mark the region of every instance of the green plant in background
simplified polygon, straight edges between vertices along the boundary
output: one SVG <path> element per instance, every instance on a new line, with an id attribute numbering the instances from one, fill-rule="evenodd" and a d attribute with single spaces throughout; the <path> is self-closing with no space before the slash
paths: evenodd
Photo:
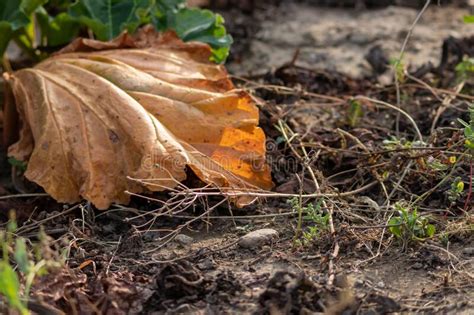
<path id="1" fill-rule="evenodd" d="M 304 206 L 300 205 L 300 201 L 297 197 L 287 200 L 293 210 L 299 214 L 298 218 L 297 229 L 295 236 L 295 243 L 298 245 L 308 246 L 325 231 L 329 230 L 329 220 L 330 218 L 328 213 L 324 213 L 321 208 L 322 200 L 320 200 L 314 204 L 315 203 L 310 203 Z M 304 220 L 308 225 L 304 231 L 302 225 Z M 298 239 L 301 233 L 302 238 Z"/>
<path id="2" fill-rule="evenodd" d="M 389 227 L 389 230 L 392 234 L 403 242 L 405 248 L 410 241 L 418 241 L 430 238 L 435 234 L 436 230 L 435 226 L 429 223 L 428 218 L 418 214 L 417 208 L 411 208 L 402 202 L 397 202 L 394 206 L 397 214 L 390 219 L 388 223 Z"/>
<path id="3" fill-rule="evenodd" d="M 12 40 L 31 56 L 44 57 L 44 53 L 56 47 L 67 44 L 83 30 L 87 29 L 99 40 L 111 40 L 125 30 L 132 33 L 139 27 L 145 24 L 153 24 L 158 30 L 162 31 L 170 29 L 176 31 L 177 35 L 185 41 L 200 41 L 209 44 L 212 48 L 212 60 L 216 62 L 223 62 L 227 58 L 232 41 L 232 37 L 226 33 L 223 17 L 208 10 L 185 8 L 185 0 L 38 0 L 1 0 L 0 5 L 0 31 L 2 35 L 0 39 L 0 57 L 4 54 L 8 43 Z"/>
<path id="4" fill-rule="evenodd" d="M 64 265 L 64 258 L 46 259 L 44 254 L 49 249 L 47 236 L 41 231 L 39 235 L 40 242 L 32 247 L 32 251 L 28 251 L 25 239 L 21 237 L 15 237 L 14 234 L 17 228 L 14 212 L 10 212 L 10 220 L 5 231 L 0 231 L 0 246 L 2 250 L 2 259 L 0 262 L 0 297 L 3 296 L 9 307 L 16 310 L 22 315 L 29 314 L 27 307 L 27 303 L 30 290 L 36 277 L 44 275 L 50 270 L 54 268 L 58 268 Z M 11 261 L 16 262 L 16 269 L 12 266 Z"/>
<path id="5" fill-rule="evenodd" d="M 34 40 L 34 25 L 32 22 L 33 18 L 33 14 L 39 7 L 47 2 L 47 0 L 2 0 L 0 3 L 0 55 L 2 57 L 11 39 L 14 39 L 18 45 L 26 50 L 32 49 L 32 44 Z"/>

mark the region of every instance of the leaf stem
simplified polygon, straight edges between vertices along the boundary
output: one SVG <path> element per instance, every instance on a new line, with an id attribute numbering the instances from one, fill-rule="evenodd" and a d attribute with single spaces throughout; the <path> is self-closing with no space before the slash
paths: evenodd
<path id="1" fill-rule="evenodd" d="M 10 61 L 9 60 L 7 53 L 5 52 L 2 57 L 2 63 L 3 71 L 8 73 L 12 73 L 13 72 Z"/>

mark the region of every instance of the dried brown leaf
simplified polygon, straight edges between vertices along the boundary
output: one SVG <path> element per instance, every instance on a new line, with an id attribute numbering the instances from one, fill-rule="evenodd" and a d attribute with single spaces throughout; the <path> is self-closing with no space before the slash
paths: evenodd
<path id="1" fill-rule="evenodd" d="M 22 123 L 19 141 L 9 148 L 9 155 L 21 160 L 29 161 L 25 176 L 42 187 L 57 201 L 70 203 L 85 198 L 101 209 L 106 209 L 112 203 L 127 203 L 130 197 L 124 191 L 139 193 L 149 190 L 156 191 L 174 187 L 186 177 L 186 166 L 190 167 L 204 182 L 237 190 L 245 188 L 270 188 L 272 184 L 269 169 L 265 162 L 265 135 L 258 126 L 258 110 L 252 100 L 246 93 L 235 89 L 223 67 L 209 62 L 210 50 L 208 46 L 197 43 L 183 43 L 172 33 L 160 34 L 146 28 L 133 37 L 124 34 L 113 41 L 106 43 L 85 39 L 79 39 L 54 56 L 32 68 L 19 70 L 7 78 L 13 92 Z M 145 186 L 129 180 L 127 176 L 144 180 L 149 184 Z M 239 199 L 238 203 L 245 204 L 251 199 Z"/>

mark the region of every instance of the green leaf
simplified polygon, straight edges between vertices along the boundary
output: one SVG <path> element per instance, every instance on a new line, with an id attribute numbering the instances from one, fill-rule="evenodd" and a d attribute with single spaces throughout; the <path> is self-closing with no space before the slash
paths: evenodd
<path id="1" fill-rule="evenodd" d="M 191 40 L 200 35 L 201 33 L 206 31 L 214 25 L 215 21 L 215 17 L 213 13 L 208 10 L 190 9 L 183 9 L 175 14 L 168 15 L 168 27 L 176 31 L 179 37 L 186 41 Z"/>
<path id="2" fill-rule="evenodd" d="M 27 162 L 19 160 L 13 157 L 9 157 L 8 160 L 9 164 L 15 167 L 23 172 L 25 172 L 27 167 Z"/>
<path id="3" fill-rule="evenodd" d="M 28 17 L 31 17 L 31 13 L 32 14 L 41 6 L 47 3 L 49 1 L 47 0 L 22 0 L 20 6 L 20 10 L 25 13 Z M 7 0 L 7 2 L 14 2 L 16 1 Z"/>
<path id="4" fill-rule="evenodd" d="M 20 290 L 20 285 L 18 277 L 11 266 L 3 260 L 0 264 L 0 294 L 4 295 L 11 307 L 19 310 L 23 314 L 29 314 L 24 304 L 22 303 L 19 290 Z"/>
<path id="5" fill-rule="evenodd" d="M 22 4 L 24 1 L 18 2 L 20 1 L 0 1 L 0 21 L 4 22 L 9 24 L 12 30 L 14 31 L 28 24 L 30 20 L 28 16 L 22 9 Z"/>
<path id="6" fill-rule="evenodd" d="M 456 191 L 456 192 L 461 193 L 464 191 L 464 183 L 463 181 L 459 181 L 459 183 L 458 181 L 455 187 Z"/>
<path id="7" fill-rule="evenodd" d="M 400 224 L 400 219 L 395 217 L 396 218 L 391 218 L 388 223 L 389 227 L 389 231 L 396 236 L 400 238 L 402 237 L 402 232 Z"/>
<path id="8" fill-rule="evenodd" d="M 75 0 L 49 0 L 44 6 L 44 7 L 47 11 L 51 13 L 54 12 L 58 13 L 59 12 L 66 12 L 71 5 L 74 1 Z"/>
<path id="9" fill-rule="evenodd" d="M 473 142 L 468 139 L 466 139 L 465 142 L 465 147 L 469 149 L 474 150 L 474 142 Z"/>
<path id="10" fill-rule="evenodd" d="M 469 123 L 466 122 L 461 119 L 457 120 L 464 126 L 465 146 L 467 148 L 471 150 L 474 150 L 474 105 L 470 105 L 469 108 L 470 119 Z"/>
<path id="11" fill-rule="evenodd" d="M 464 127 L 469 128 L 470 127 L 468 123 L 463 120 L 459 118 L 458 117 L 458 122 L 460 122 Z"/>
<path id="12" fill-rule="evenodd" d="M 19 269 L 22 273 L 26 274 L 30 271 L 31 267 L 31 264 L 28 258 L 28 255 L 25 240 L 22 238 L 17 238 L 15 244 L 15 248 L 14 257 Z"/>
<path id="13" fill-rule="evenodd" d="M 0 3 L 0 56 L 3 56 L 9 42 L 13 37 L 15 32 L 26 26 L 30 23 L 32 13 L 40 6 L 49 0 L 1 0 Z"/>
<path id="14" fill-rule="evenodd" d="M 36 13 L 37 21 L 41 30 L 42 46 L 57 46 L 64 45 L 68 43 L 75 37 L 76 37 L 79 31 L 80 25 L 77 20 L 73 18 L 65 12 L 61 13 L 54 17 L 49 16 L 45 9 L 41 9 Z"/>
<path id="15" fill-rule="evenodd" d="M 49 0 L 22 0 L 17 2 L 0 0 L 0 29 L 2 36 L 0 40 L 0 52 L 5 50 L 10 39 L 15 36 L 24 43 L 27 48 L 32 36 L 25 36 L 29 38 L 18 38 L 22 34 L 32 35 L 23 30 L 21 34 L 14 33 L 27 25 L 31 25 L 31 15 L 35 12 L 41 30 L 42 46 L 60 46 L 68 43 L 78 34 L 80 27 L 87 27 L 93 32 L 97 39 L 105 41 L 113 39 L 125 30 L 133 32 L 139 27 L 147 23 L 153 23 L 160 32 L 171 28 L 185 41 L 199 41 L 209 44 L 212 49 L 211 61 L 222 62 L 227 58 L 232 41 L 232 37 L 226 33 L 223 17 L 208 10 L 185 8 L 186 0 L 77 0 L 73 1 L 63 0 L 51 0 L 46 6 L 46 10 L 41 6 Z M 47 13 L 52 11 L 60 14 L 52 16 Z M 2 24 L 3 20 L 8 21 Z"/>
<path id="16" fill-rule="evenodd" d="M 426 227 L 426 236 L 430 238 L 431 237 L 435 234 L 436 230 L 435 226 L 432 224 L 428 224 Z"/>
<path id="17" fill-rule="evenodd" d="M 160 0 L 157 5 L 167 10 L 175 10 L 181 8 L 182 8 L 185 6 L 186 0 Z"/>
<path id="18" fill-rule="evenodd" d="M 17 224 L 15 219 L 10 218 L 10 219 L 7 224 L 7 234 L 11 235 L 15 232 L 17 228 Z"/>
<path id="19" fill-rule="evenodd" d="M 438 160 L 436 159 L 431 162 L 428 163 L 429 167 L 434 170 L 439 171 L 443 171 L 448 169 L 449 167 L 448 165 L 444 164 Z"/>
<path id="20" fill-rule="evenodd" d="M 224 62 L 228 55 L 230 47 L 233 41 L 231 36 L 227 34 L 224 25 L 224 21 L 223 17 L 208 10 L 183 8 L 176 12 L 167 12 L 166 25 L 158 25 L 157 27 L 168 28 L 176 31 L 177 35 L 185 41 L 199 41 L 209 44 L 213 49 L 213 53 L 212 60 L 218 62 Z"/>
<path id="21" fill-rule="evenodd" d="M 468 16 L 464 16 L 464 23 L 474 23 L 474 15 L 466 15 Z"/>
<path id="22" fill-rule="evenodd" d="M 119 35 L 122 31 L 126 29 L 131 32 L 135 31 L 137 27 L 147 21 L 145 12 L 149 12 L 153 5 L 154 1 L 150 0 L 79 0 L 69 8 L 69 13 L 72 17 L 76 18 L 79 22 L 92 30 L 99 40 L 110 40 Z"/>
<path id="23" fill-rule="evenodd" d="M 7 22 L 3 21 L 0 21 L 0 34 L 2 34 L 2 36 L 0 36 L 0 58 L 2 57 L 4 52 L 5 52 L 9 42 L 12 38 L 13 32 L 11 25 Z"/>

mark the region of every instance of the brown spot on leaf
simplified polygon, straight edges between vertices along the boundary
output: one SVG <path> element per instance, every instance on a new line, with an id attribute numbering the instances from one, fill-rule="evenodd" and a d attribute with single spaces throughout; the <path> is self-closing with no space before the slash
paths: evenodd
<path id="1" fill-rule="evenodd" d="M 115 143 L 115 144 L 119 142 L 119 136 L 112 130 L 108 130 L 109 135 L 109 139 L 114 143 Z"/>

